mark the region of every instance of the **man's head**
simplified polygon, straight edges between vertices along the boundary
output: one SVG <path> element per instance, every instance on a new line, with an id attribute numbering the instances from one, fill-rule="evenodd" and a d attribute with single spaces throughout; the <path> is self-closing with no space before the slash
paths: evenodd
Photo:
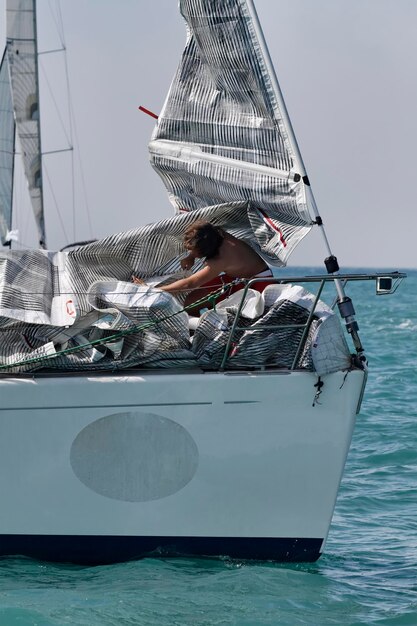
<path id="1" fill-rule="evenodd" d="M 218 252 L 224 237 L 221 229 L 206 221 L 197 221 L 187 227 L 184 236 L 184 246 L 197 258 L 204 257 L 208 259 L 215 257 Z"/>

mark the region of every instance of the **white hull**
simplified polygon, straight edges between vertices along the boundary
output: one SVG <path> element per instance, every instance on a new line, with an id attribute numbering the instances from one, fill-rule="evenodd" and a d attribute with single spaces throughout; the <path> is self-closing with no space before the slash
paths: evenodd
<path id="1" fill-rule="evenodd" d="M 357 370 L 326 375 L 320 401 L 313 406 L 317 376 L 308 372 L 205 373 L 141 372 L 120 374 L 40 376 L 0 379 L 1 398 L 0 423 L 0 554 L 25 554 L 39 558 L 95 563 L 139 557 L 156 550 L 165 554 L 185 553 L 285 560 L 315 560 L 320 554 L 326 539 L 364 385 L 365 372 Z"/>

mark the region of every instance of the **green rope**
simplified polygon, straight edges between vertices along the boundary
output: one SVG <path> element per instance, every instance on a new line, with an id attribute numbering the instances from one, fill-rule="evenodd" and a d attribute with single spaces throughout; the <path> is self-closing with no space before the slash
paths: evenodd
<path id="1" fill-rule="evenodd" d="M 221 286 L 221 288 L 194 302 L 190 305 L 182 309 L 159 320 L 148 322 L 138 326 L 135 326 L 129 329 L 120 331 L 108 337 L 95 340 L 79 346 L 76 346 L 50 354 L 23 360 L 16 363 L 8 364 L 0 364 L 0 370 L 9 369 L 32 364 L 46 362 L 61 356 L 69 354 L 77 353 L 95 346 L 104 345 L 120 338 L 145 330 L 162 323 L 188 310 L 205 303 L 211 303 L 215 311 L 215 304 L 217 300 L 227 287 L 233 286 L 234 282 Z"/>

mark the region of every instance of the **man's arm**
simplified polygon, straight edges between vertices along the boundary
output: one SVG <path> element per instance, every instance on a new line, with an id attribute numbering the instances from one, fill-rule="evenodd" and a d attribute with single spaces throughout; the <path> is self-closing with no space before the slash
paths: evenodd
<path id="1" fill-rule="evenodd" d="M 218 276 L 220 272 L 216 264 L 212 262 L 210 265 L 207 265 L 191 276 L 183 279 L 178 280 L 168 285 L 160 287 L 160 289 L 169 293 L 173 293 L 192 290 L 202 286 L 207 282 Z"/>

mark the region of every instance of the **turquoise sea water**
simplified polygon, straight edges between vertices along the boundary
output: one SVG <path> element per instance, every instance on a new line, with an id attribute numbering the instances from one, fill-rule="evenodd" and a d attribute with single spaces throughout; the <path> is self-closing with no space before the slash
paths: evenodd
<path id="1" fill-rule="evenodd" d="M 370 366 L 370 374 L 366 394 L 355 432 L 325 553 L 317 563 L 292 565 L 243 563 L 226 560 L 184 559 L 151 559 L 100 567 L 83 567 L 49 564 L 22 558 L 0 560 L 0 626 L 53 625 L 146 625 L 153 626 L 232 625 L 241 626 L 276 625 L 289 626 L 354 625 L 417 626 L 417 271 L 408 271 L 408 278 L 394 296 L 375 297 L 373 283 L 363 283 L 350 288 Z M 293 274 L 311 270 L 285 270 Z"/>

